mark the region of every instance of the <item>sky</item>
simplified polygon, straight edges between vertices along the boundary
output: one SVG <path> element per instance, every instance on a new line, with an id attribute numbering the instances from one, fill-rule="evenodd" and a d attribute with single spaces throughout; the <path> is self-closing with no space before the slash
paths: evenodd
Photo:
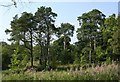
<path id="1" fill-rule="evenodd" d="M 16 0 L 14 1 L 18 1 L 31 2 L 118 2 L 120 0 Z M 0 0 L 0 2 L 11 2 L 11 0 Z"/>
<path id="2" fill-rule="evenodd" d="M 21 15 L 21 13 L 25 11 L 30 12 L 34 14 L 37 10 L 37 8 L 40 8 L 42 6 L 51 7 L 53 11 L 53 12 L 57 13 L 58 16 L 57 16 L 55 24 L 57 27 L 60 26 L 61 23 L 69 23 L 75 26 L 75 31 L 76 31 L 78 27 L 79 27 L 77 19 L 77 17 L 82 15 L 82 14 L 86 12 L 86 13 L 92 10 L 93 9 L 97 9 L 104 13 L 106 16 L 107 17 L 113 14 L 114 12 L 117 16 L 118 12 L 118 2 L 29 2 L 31 3 L 27 2 L 23 2 L 25 3 L 21 3 L 17 4 L 17 8 L 16 8 L 13 6 L 6 8 L 8 7 L 4 7 L 0 6 L 0 11 L 1 11 L 0 16 L 0 41 L 5 41 L 9 43 L 11 43 L 6 40 L 9 38 L 10 38 L 10 36 L 5 34 L 5 29 L 10 29 L 10 21 L 12 21 L 12 19 L 16 14 Z M 77 41 L 76 34 L 76 32 L 75 33 L 74 31 L 74 36 L 71 38 L 72 42 L 73 43 Z M 12 4 L 9 2 L 0 2 L 0 5 L 3 4 Z"/>

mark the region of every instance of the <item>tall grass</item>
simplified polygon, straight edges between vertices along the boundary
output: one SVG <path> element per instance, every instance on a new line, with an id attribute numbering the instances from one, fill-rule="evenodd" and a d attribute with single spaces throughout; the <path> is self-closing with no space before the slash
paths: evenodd
<path id="1" fill-rule="evenodd" d="M 66 70 L 59 71 L 58 69 L 49 71 L 39 71 L 39 72 L 27 70 L 26 72 L 22 72 L 17 74 L 17 73 L 12 74 L 8 73 L 8 76 L 6 73 L 8 72 L 4 73 L 3 71 L 3 79 L 5 80 L 9 78 L 9 79 L 14 80 L 16 77 L 16 81 L 17 79 L 22 80 L 26 79 L 29 80 L 116 80 L 120 79 L 120 74 L 119 65 L 113 62 L 112 64 L 106 65 L 108 64 L 103 64 L 100 66 L 98 66 L 98 65 L 94 67 L 94 65 L 91 66 L 91 67 L 84 69 L 82 68 L 84 67 L 81 67 L 74 69 L 72 67 L 68 70 L 64 71 Z"/>

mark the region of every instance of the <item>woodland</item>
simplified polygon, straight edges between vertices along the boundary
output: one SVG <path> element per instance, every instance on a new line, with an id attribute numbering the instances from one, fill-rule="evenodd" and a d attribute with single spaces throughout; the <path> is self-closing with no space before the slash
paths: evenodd
<path id="1" fill-rule="evenodd" d="M 50 7 L 41 6 L 35 13 L 32 13 L 24 12 L 20 15 L 15 15 L 12 20 L 10 24 L 10 28 L 5 30 L 6 35 L 8 35 L 11 37 L 7 40 L 11 42 L 11 45 L 4 41 L 0 42 L 2 50 L 2 63 L 2 79 L 5 80 L 119 80 L 120 78 L 120 66 L 119 68 L 120 62 L 120 23 L 119 25 L 120 19 L 120 15 L 113 14 L 107 17 L 104 13 L 97 9 L 94 9 L 88 12 L 86 12 L 81 15 L 75 18 L 79 22 L 79 27 L 74 27 L 76 26 L 69 23 L 68 24 L 69 21 L 65 23 L 61 23 L 61 25 L 57 27 L 55 24 L 57 17 L 57 13 L 53 12 L 52 8 Z M 72 38 L 74 33 L 76 36 L 78 41 L 74 43 L 71 42 L 71 36 Z M 75 32 L 75 28 L 77 28 L 76 35 Z"/>

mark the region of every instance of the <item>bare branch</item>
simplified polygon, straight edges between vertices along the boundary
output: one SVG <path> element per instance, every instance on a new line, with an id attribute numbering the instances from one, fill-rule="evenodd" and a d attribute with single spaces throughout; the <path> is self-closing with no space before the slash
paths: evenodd
<path id="1" fill-rule="evenodd" d="M 8 5 L 0 5 L 0 6 L 7 7 L 13 6 L 15 4 L 12 4 Z"/>

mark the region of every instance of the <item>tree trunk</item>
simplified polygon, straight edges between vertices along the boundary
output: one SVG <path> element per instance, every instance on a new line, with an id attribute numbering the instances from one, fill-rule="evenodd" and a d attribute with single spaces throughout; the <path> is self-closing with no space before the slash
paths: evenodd
<path id="1" fill-rule="evenodd" d="M 89 64 L 91 64 L 91 52 L 92 54 L 91 47 L 92 49 L 91 39 L 90 41 L 90 46 L 89 57 Z"/>
<path id="2" fill-rule="evenodd" d="M 32 37 L 33 39 L 32 34 L 32 30 L 30 33 L 31 37 L 30 38 L 31 40 L 30 41 L 31 51 L 30 55 L 31 53 L 31 67 L 33 67 L 33 42 Z"/>
<path id="3" fill-rule="evenodd" d="M 47 40 L 47 63 L 49 67 L 50 61 L 50 37 L 49 30 L 48 28 Z"/>
<path id="4" fill-rule="evenodd" d="M 44 58 L 44 64 L 46 68 L 47 62 L 47 51 L 46 42 L 45 42 L 43 50 L 44 50 L 44 55 L 43 60 Z"/>
<path id="5" fill-rule="evenodd" d="M 42 65 L 42 58 L 43 56 L 42 49 L 43 51 L 42 46 L 42 42 L 41 41 L 39 42 L 40 46 L 40 53 L 39 60 L 39 64 Z"/>
<path id="6" fill-rule="evenodd" d="M 66 48 L 66 43 L 65 34 L 64 36 L 64 52 Z"/>
<path id="7" fill-rule="evenodd" d="M 30 32 L 30 46 L 31 47 L 27 46 L 27 42 L 29 41 L 27 41 L 25 36 L 26 32 L 24 32 L 24 40 L 21 40 L 24 42 L 24 46 L 30 51 L 29 55 L 30 53 L 30 57 L 31 67 L 33 67 L 33 44 L 32 37 L 33 39 L 32 34 L 32 29 Z"/>
<path id="8" fill-rule="evenodd" d="M 94 52 L 96 52 L 96 37 L 94 35 Z"/>

